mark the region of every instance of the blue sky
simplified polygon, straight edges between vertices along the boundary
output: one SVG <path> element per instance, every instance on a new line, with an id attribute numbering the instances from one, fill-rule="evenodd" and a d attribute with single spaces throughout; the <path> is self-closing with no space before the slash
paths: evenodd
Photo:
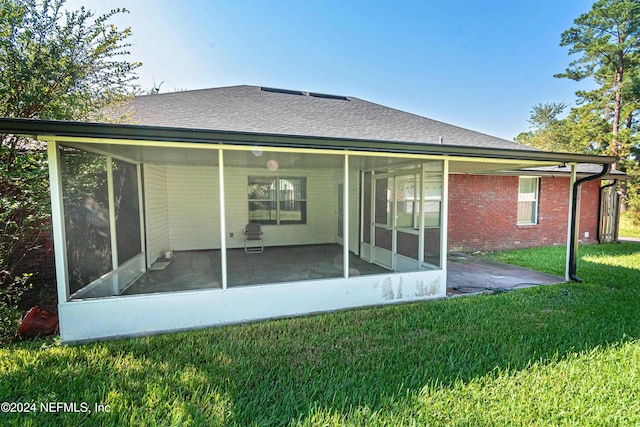
<path id="1" fill-rule="evenodd" d="M 144 63 L 138 73 L 142 90 L 163 82 L 161 92 L 245 84 L 320 92 L 356 97 L 507 139 L 513 139 L 519 132 L 528 130 L 529 112 L 535 104 L 549 102 L 574 103 L 576 90 L 588 87 L 589 83 L 553 78 L 554 74 L 564 71 L 570 61 L 567 48 L 559 47 L 560 34 L 571 26 L 575 18 L 590 9 L 592 0 L 475 1 L 451 0 L 395 1 L 301 0 L 297 1 L 189 0 L 180 1 L 158 0 L 67 0 L 67 8 L 77 9 L 81 4 L 99 14 L 123 5 L 131 12 L 113 21 L 118 27 L 131 26 L 131 59 Z"/>

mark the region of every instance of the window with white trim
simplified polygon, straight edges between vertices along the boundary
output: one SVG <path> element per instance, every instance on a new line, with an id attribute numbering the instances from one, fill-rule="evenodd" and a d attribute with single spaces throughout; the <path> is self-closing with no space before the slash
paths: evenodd
<path id="1" fill-rule="evenodd" d="M 306 204 L 306 177 L 249 176 L 248 181 L 248 196 L 249 222 L 272 225 L 303 224 L 307 223 Z"/>
<path id="2" fill-rule="evenodd" d="M 539 185 L 539 177 L 519 177 L 518 207 L 517 216 L 517 222 L 519 225 L 538 224 L 538 207 Z"/>

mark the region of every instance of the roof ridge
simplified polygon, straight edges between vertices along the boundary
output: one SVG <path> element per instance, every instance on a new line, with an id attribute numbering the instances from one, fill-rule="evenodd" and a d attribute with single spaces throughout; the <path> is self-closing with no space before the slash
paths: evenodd
<path id="1" fill-rule="evenodd" d="M 260 88 L 260 86 L 250 85 L 232 85 L 228 86 L 216 87 L 207 88 L 191 89 L 179 90 L 175 90 L 171 92 L 167 92 L 150 94 L 144 94 L 136 95 L 135 98 L 140 98 L 144 97 L 153 96 L 165 95 L 186 93 L 201 92 L 212 91 L 222 89 L 243 88 L 241 87 L 256 88 Z"/>
<path id="2" fill-rule="evenodd" d="M 353 100 L 357 100 L 366 103 L 378 106 L 379 107 L 396 111 L 416 117 L 420 119 L 426 119 L 440 124 L 445 126 L 452 127 L 466 131 L 471 132 L 488 137 L 497 139 L 520 145 L 524 147 L 528 147 L 535 151 L 544 151 L 533 147 L 526 146 L 515 141 L 495 136 L 490 134 L 467 128 L 457 125 L 445 122 L 415 113 L 397 108 L 384 105 L 359 98 L 351 96 L 349 98 Z M 446 144 L 446 140 L 442 143 Z"/>

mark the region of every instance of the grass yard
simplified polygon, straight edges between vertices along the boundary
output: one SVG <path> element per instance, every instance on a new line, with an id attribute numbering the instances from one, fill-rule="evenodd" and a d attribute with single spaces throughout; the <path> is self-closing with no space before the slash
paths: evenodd
<path id="1" fill-rule="evenodd" d="M 54 340 L 17 343 L 0 348 L 0 401 L 38 404 L 35 413 L 0 413 L 0 425 L 49 425 L 386 425 L 640 425 L 640 320 L 640 244 L 624 244 L 581 247 L 578 273 L 586 282 L 524 289 L 509 293 L 346 311 L 337 313 L 78 346 L 59 346 Z M 564 267 L 564 248 L 546 248 L 492 254 L 494 258 L 562 275 Z M 85 404 L 89 412 L 44 413 L 39 405 L 48 402 Z M 94 404 L 102 405 L 110 412 L 95 412 Z"/>
<path id="2" fill-rule="evenodd" d="M 640 238 L 640 227 L 633 224 L 632 220 L 628 215 L 622 214 L 620 218 L 620 222 L 619 237 L 633 237 Z"/>

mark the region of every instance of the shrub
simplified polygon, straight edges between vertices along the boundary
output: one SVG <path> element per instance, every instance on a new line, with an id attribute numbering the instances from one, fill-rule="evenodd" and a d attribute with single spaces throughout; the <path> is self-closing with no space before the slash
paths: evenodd
<path id="1" fill-rule="evenodd" d="M 20 314 L 18 303 L 23 292 L 31 286 L 30 281 L 33 275 L 38 273 L 37 267 L 32 260 L 39 249 L 42 238 L 49 230 L 50 214 L 47 165 L 44 150 L 31 146 L 15 148 L 17 144 L 11 143 L 13 136 L 3 136 L 0 148 L 0 322 L 0 340 L 4 340 L 13 333 Z"/>
<path id="2" fill-rule="evenodd" d="M 21 317 L 21 311 L 18 306 L 19 300 L 23 292 L 31 286 L 29 282 L 31 275 L 26 273 L 21 276 L 15 277 L 11 283 L 0 288 L 0 344 L 8 341 L 14 337 L 17 331 Z"/>

